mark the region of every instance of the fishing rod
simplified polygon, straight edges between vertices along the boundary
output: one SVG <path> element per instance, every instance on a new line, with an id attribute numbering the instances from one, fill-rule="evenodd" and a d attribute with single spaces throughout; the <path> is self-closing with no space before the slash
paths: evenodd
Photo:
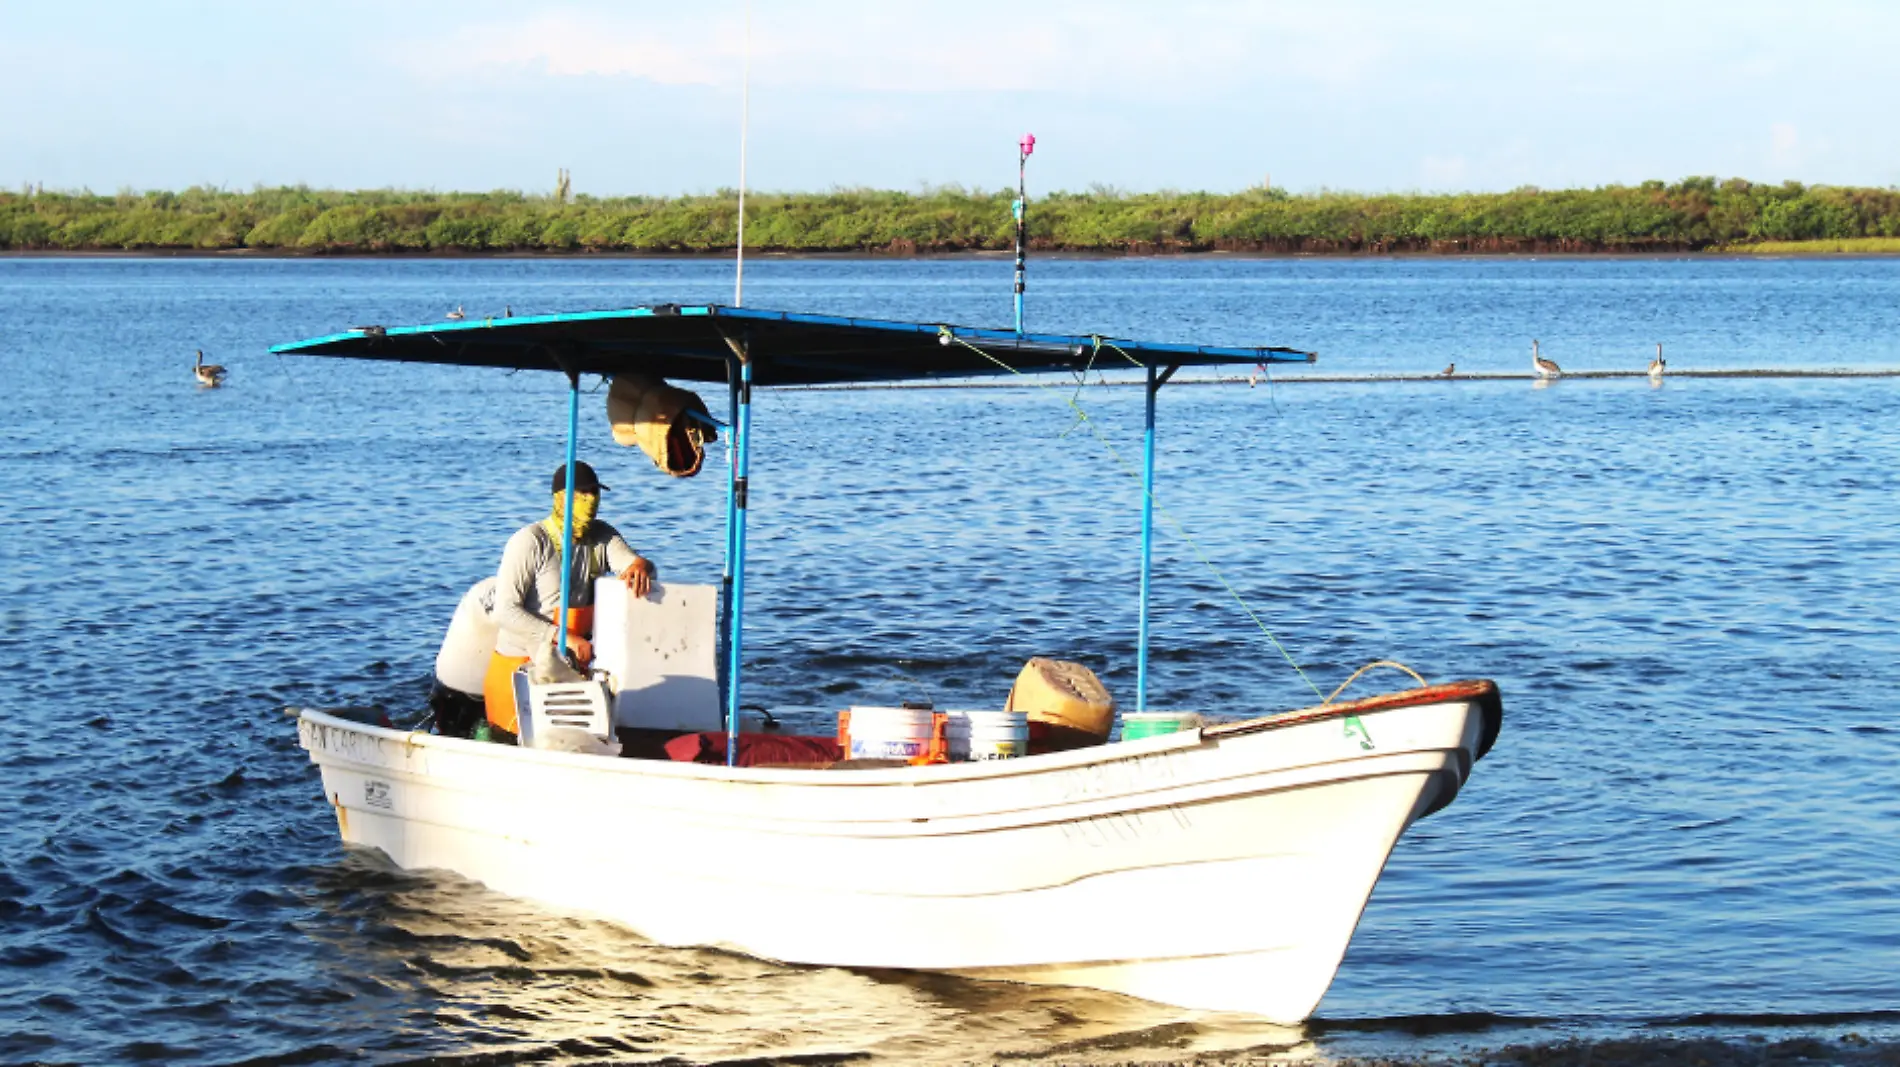
<path id="1" fill-rule="evenodd" d="M 1026 160 L 1033 152 L 1036 140 L 1033 134 L 1026 133 L 1019 142 L 1019 195 L 1012 205 L 1015 224 L 1015 261 L 1014 294 L 1015 332 L 1020 336 L 1024 334 L 1025 261 L 1028 241 L 1026 221 Z"/>
<path id="2" fill-rule="evenodd" d="M 737 230 L 735 264 L 735 284 L 733 306 L 743 307 L 743 265 L 745 214 L 747 133 L 749 125 L 750 42 L 752 6 L 749 0 L 745 6 L 743 47 L 742 100 L 739 157 L 739 182 L 737 200 Z"/>

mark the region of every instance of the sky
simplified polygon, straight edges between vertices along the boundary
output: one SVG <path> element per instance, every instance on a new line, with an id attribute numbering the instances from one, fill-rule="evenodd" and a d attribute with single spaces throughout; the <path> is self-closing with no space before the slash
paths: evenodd
<path id="1" fill-rule="evenodd" d="M 1699 175 L 1836 184 L 1900 186 L 1900 3 L 1884 0 L 1496 2 L 1489 0 L 1076 0 L 704 0 L 192 2 L 0 0 L 0 185 L 105 191 L 299 184 L 321 187 L 548 191 L 564 166 L 580 194 L 703 194 L 739 185 L 742 100 L 747 100 L 747 186 L 782 191 L 1013 186 L 1017 138 L 1035 133 L 1030 190 L 1234 190 L 1267 183 L 1292 190 L 1441 191 L 1582 187 Z"/>

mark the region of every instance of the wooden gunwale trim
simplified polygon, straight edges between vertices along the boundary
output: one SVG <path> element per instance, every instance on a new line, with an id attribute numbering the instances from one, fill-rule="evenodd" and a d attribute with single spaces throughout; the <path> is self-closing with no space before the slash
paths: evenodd
<path id="1" fill-rule="evenodd" d="M 1314 706 L 1257 718 L 1205 727 L 1201 731 L 1203 738 L 1214 738 L 1240 735 L 1379 711 L 1459 701 L 1478 701 L 1487 705 L 1486 718 L 1494 721 L 1501 717 L 1501 696 L 1495 682 L 1487 679 L 1477 679 L 1444 683 L 1368 697 L 1340 703 Z M 1482 749 L 1488 749 L 1497 732 L 1496 726 L 1488 722 Z"/>

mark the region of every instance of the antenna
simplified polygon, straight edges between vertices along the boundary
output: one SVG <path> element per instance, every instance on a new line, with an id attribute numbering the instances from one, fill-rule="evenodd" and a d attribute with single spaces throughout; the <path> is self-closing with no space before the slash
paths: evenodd
<path id="1" fill-rule="evenodd" d="M 740 155 L 735 286 L 733 306 L 743 307 L 743 255 L 744 247 L 747 131 L 749 123 L 749 90 L 751 2 L 747 0 L 745 5 L 744 26 Z"/>
<path id="2" fill-rule="evenodd" d="M 1033 152 L 1035 144 L 1035 135 L 1026 133 L 1019 142 L 1019 194 L 1013 205 L 1016 229 L 1014 293 L 1015 331 L 1020 337 L 1024 332 L 1025 263 L 1027 247 L 1026 208 L 1026 160 Z"/>

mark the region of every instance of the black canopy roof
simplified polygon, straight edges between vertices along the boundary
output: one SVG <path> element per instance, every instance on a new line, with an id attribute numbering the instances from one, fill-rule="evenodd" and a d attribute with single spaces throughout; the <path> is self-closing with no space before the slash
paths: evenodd
<path id="1" fill-rule="evenodd" d="M 1082 335 L 1017 334 L 1013 331 L 781 312 L 713 305 L 659 305 L 627 309 L 459 321 L 408 327 L 367 326 L 271 348 L 275 353 L 607 375 L 638 372 L 676 380 L 726 382 L 736 346 L 742 346 L 753 365 L 753 381 L 760 385 L 803 385 L 1026 373 L 1065 372 L 1130 366 L 1129 359 L 1143 366 L 1251 365 L 1269 362 L 1313 362 L 1315 354 L 1282 347 L 1221 347 L 1145 342 Z"/>

